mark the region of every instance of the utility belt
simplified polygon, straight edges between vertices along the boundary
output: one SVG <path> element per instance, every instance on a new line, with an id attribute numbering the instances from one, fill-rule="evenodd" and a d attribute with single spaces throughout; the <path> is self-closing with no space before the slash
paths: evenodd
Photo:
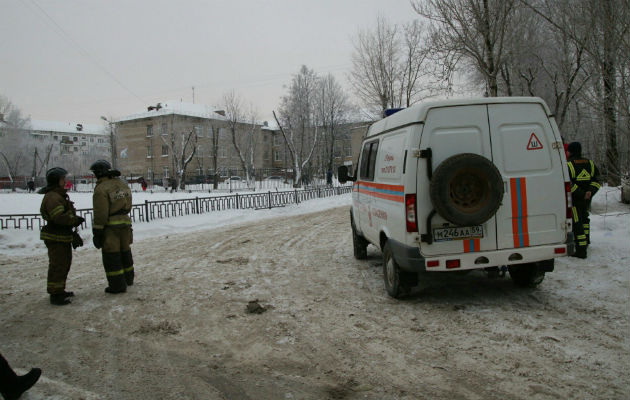
<path id="1" fill-rule="evenodd" d="M 40 232 L 40 239 L 58 242 L 71 243 L 72 241 L 72 227 L 65 226 L 53 224 L 49 223 L 43 227 Z"/>
<path id="2" fill-rule="evenodd" d="M 118 227 L 122 227 L 131 226 L 131 218 L 127 214 L 127 212 L 123 211 L 119 211 L 109 216 L 108 223 L 107 221 L 106 227 L 114 228 Z"/>
<path id="3" fill-rule="evenodd" d="M 110 214 L 110 216 L 125 215 L 127 215 L 130 211 L 131 210 L 127 210 L 121 209 L 116 212 L 112 214 Z"/>

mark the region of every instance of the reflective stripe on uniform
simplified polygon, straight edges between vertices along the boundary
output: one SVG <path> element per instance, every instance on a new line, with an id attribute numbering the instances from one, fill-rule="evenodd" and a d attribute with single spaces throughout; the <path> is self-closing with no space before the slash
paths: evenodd
<path id="1" fill-rule="evenodd" d="M 579 220 L 578 213 L 577 214 L 577 209 L 576 207 L 572 207 L 573 215 L 575 223 L 576 222 L 580 221 Z"/>
<path id="2" fill-rule="evenodd" d="M 110 277 L 113 276 L 123 275 L 124 274 L 124 270 L 122 269 L 115 271 L 106 272 L 106 276 Z"/>
<path id="3" fill-rule="evenodd" d="M 65 288 L 65 282 L 47 282 L 47 287 L 50 288 Z"/>
<path id="4" fill-rule="evenodd" d="M 571 191 L 572 193 L 576 191 L 578 189 L 578 185 L 577 184 L 573 184 L 571 187 Z"/>
<path id="5" fill-rule="evenodd" d="M 570 174 L 571 178 L 575 178 L 575 170 L 571 162 L 569 162 L 568 165 L 569 171 L 570 169 Z"/>
<path id="6" fill-rule="evenodd" d="M 589 160 L 591 168 L 591 176 L 594 176 L 595 174 L 595 168 L 594 164 L 592 160 Z"/>
<path id="7" fill-rule="evenodd" d="M 133 266 L 126 268 L 124 268 L 124 272 L 126 273 L 131 272 L 134 270 Z"/>
<path id="8" fill-rule="evenodd" d="M 587 246 L 588 243 L 585 241 L 580 241 L 582 242 L 578 242 L 578 246 Z"/>
<path id="9" fill-rule="evenodd" d="M 104 229 L 104 226 L 102 225 L 93 225 L 93 229 L 98 229 L 96 230 L 100 229 Z"/>
<path id="10" fill-rule="evenodd" d="M 62 213 L 63 213 L 64 209 L 64 205 L 60 205 L 56 207 L 50 212 L 50 218 L 53 218 Z"/>
<path id="11" fill-rule="evenodd" d="M 131 225 L 131 221 L 123 220 L 119 220 L 115 221 L 109 221 L 107 222 L 107 226 L 118 225 Z"/>
<path id="12" fill-rule="evenodd" d="M 590 185 L 598 189 L 602 188 L 601 187 L 601 185 L 597 182 L 594 181 L 590 183 Z"/>
<path id="13" fill-rule="evenodd" d="M 40 239 L 43 240 L 48 240 L 60 242 L 64 242 L 71 243 L 72 241 L 72 235 L 57 235 L 46 232 L 40 232 Z"/>

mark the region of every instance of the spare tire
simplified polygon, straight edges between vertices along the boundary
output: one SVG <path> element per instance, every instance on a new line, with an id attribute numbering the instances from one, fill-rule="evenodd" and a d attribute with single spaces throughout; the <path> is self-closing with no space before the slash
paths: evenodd
<path id="1" fill-rule="evenodd" d="M 504 192 L 503 180 L 500 172 L 492 162 L 481 155 L 469 153 L 462 153 L 448 158 L 437 167 L 432 177 L 430 185 L 430 196 L 433 205 L 438 214 L 451 223 L 460 226 L 468 226 L 479 225 L 485 222 L 495 214 L 500 206 L 503 198 Z"/>

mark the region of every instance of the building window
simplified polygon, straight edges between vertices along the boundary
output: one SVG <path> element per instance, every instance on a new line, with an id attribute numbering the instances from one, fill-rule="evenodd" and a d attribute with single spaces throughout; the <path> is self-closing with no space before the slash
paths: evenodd
<path id="1" fill-rule="evenodd" d="M 278 162 L 281 161 L 282 161 L 281 155 L 279 151 L 275 151 L 274 154 L 274 161 Z"/>
<path id="2" fill-rule="evenodd" d="M 194 126 L 194 131 L 197 137 L 203 137 L 203 131 L 201 126 Z"/>
<path id="3" fill-rule="evenodd" d="M 162 156 L 168 156 L 168 146 L 163 144 L 162 147 Z"/>
<path id="4" fill-rule="evenodd" d="M 73 151 L 78 151 L 78 147 L 76 146 L 74 146 L 73 149 Z"/>
<path id="5" fill-rule="evenodd" d="M 225 128 L 219 128 L 219 138 L 224 138 L 226 134 Z"/>
<path id="6" fill-rule="evenodd" d="M 73 137 L 73 142 L 77 142 L 78 141 L 78 137 Z"/>
<path id="7" fill-rule="evenodd" d="M 221 147 L 218 149 L 219 157 L 222 158 L 227 158 L 227 152 L 225 147 Z"/>
<path id="8" fill-rule="evenodd" d="M 152 143 L 148 143 L 147 146 L 147 158 L 152 158 L 153 151 L 152 150 Z"/>
<path id="9" fill-rule="evenodd" d="M 168 123 L 162 123 L 161 126 L 161 134 L 162 136 L 166 136 L 167 134 L 167 129 L 168 131 L 167 124 Z"/>
<path id="10" fill-rule="evenodd" d="M 167 166 L 163 166 L 163 178 L 169 178 L 169 167 Z"/>
<path id="11" fill-rule="evenodd" d="M 147 179 L 151 181 L 153 181 L 153 171 L 151 167 L 150 166 L 147 170 Z"/>
<path id="12" fill-rule="evenodd" d="M 90 138 L 89 140 L 91 144 L 92 143 L 94 142 L 94 138 Z"/>
<path id="13" fill-rule="evenodd" d="M 146 136 L 148 137 L 152 137 L 153 135 L 153 125 L 147 125 L 147 132 Z"/>
<path id="14" fill-rule="evenodd" d="M 104 139 L 100 138 L 98 139 L 98 143 L 104 143 Z"/>
<path id="15" fill-rule="evenodd" d="M 56 135 L 54 136 L 53 137 L 54 140 L 58 140 L 58 136 Z"/>
<path id="16" fill-rule="evenodd" d="M 273 137 L 273 145 L 276 146 L 280 146 L 281 144 L 281 138 L 282 138 L 280 134 L 278 134 Z"/>

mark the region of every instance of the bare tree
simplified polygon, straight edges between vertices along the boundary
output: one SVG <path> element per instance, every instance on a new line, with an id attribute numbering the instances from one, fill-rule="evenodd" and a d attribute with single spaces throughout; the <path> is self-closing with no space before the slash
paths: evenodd
<path id="1" fill-rule="evenodd" d="M 473 67 L 484 77 L 489 96 L 498 96 L 498 86 L 497 77 L 506 55 L 505 42 L 507 31 L 512 28 L 512 20 L 515 0 L 412 0 L 412 5 L 415 11 L 431 21 L 431 45 L 432 51 L 442 63 L 446 79 L 450 79 L 456 68 L 460 66 L 461 60 Z"/>
<path id="2" fill-rule="evenodd" d="M 316 93 L 318 85 L 318 78 L 314 71 L 303 65 L 299 72 L 293 78 L 289 88 L 289 93 L 282 98 L 278 117 L 274 110 L 273 114 L 287 145 L 290 154 L 294 172 L 294 186 L 299 187 L 302 182 L 302 174 L 304 169 L 310 161 L 316 147 L 318 139 L 318 128 L 314 124 L 314 109 Z"/>
<path id="3" fill-rule="evenodd" d="M 257 123 L 257 113 L 251 104 L 247 109 L 240 97 L 233 91 L 226 93 L 223 97 L 223 102 L 225 106 L 226 117 L 231 134 L 233 146 L 236 150 L 240 162 L 246 176 L 246 180 L 249 184 L 254 177 L 255 159 L 255 152 L 259 139 L 259 127 Z"/>
<path id="4" fill-rule="evenodd" d="M 15 179 L 23 169 L 28 168 L 26 164 L 27 163 L 26 148 L 30 140 L 28 132 L 30 125 L 30 118 L 22 116 L 21 110 L 14 105 L 5 97 L 0 94 L 0 157 L 10 180 L 12 190 L 15 191 Z"/>
<path id="5" fill-rule="evenodd" d="M 322 130 L 320 137 L 323 144 L 322 149 L 322 160 L 325 164 L 325 169 L 333 170 L 334 152 L 335 142 L 339 137 L 341 125 L 347 122 L 350 110 L 348 96 L 331 73 L 319 79 L 316 95 L 315 114 L 315 124 L 319 126 Z"/>
<path id="6" fill-rule="evenodd" d="M 425 26 L 418 21 L 414 21 L 401 27 L 390 23 L 386 19 L 379 17 L 373 30 L 368 29 L 359 31 L 353 41 L 354 49 L 352 56 L 352 69 L 349 75 L 349 79 L 356 93 L 365 106 L 376 109 L 381 113 L 389 108 L 408 107 L 424 97 L 429 96 L 433 85 L 427 80 L 429 69 L 425 62 L 427 58 L 427 49 L 424 45 L 426 31 Z"/>
<path id="7" fill-rule="evenodd" d="M 164 135 L 160 135 L 161 140 L 168 148 L 171 155 L 173 170 L 175 171 L 176 183 L 177 187 L 184 189 L 185 187 L 185 176 L 187 167 L 194 157 L 197 150 L 197 136 L 193 128 L 187 133 L 183 132 L 179 134 L 171 132 L 167 140 Z"/>
<path id="8" fill-rule="evenodd" d="M 621 174 L 618 147 L 618 126 L 619 104 L 623 97 L 619 90 L 627 89 L 623 82 L 624 61 L 628 56 L 628 37 L 630 33 L 630 1 L 626 0 L 537 0 L 518 0 L 531 9 L 557 30 L 582 46 L 592 65 L 593 78 L 591 82 L 592 86 L 590 93 L 595 101 L 594 108 L 595 112 L 602 117 L 605 137 L 605 170 L 612 185 L 618 185 Z"/>

